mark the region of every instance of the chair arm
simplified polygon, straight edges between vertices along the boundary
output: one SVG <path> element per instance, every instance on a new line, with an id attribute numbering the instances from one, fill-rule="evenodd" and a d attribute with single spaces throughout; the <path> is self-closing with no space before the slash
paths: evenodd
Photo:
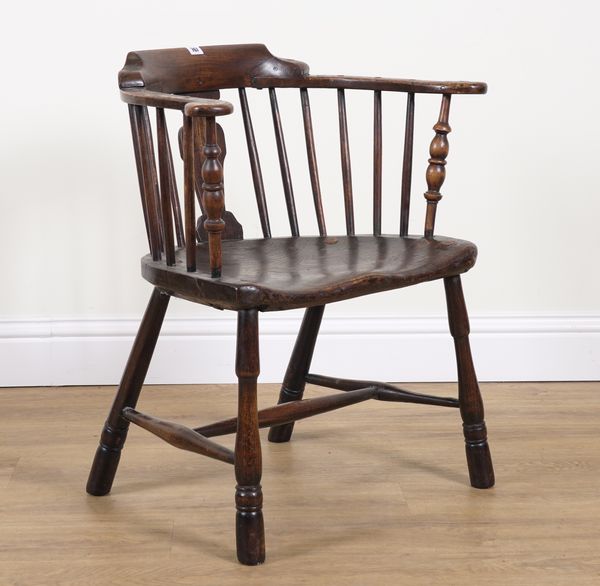
<path id="1" fill-rule="evenodd" d="M 121 99 L 128 104 L 180 110 L 184 112 L 186 116 L 193 117 L 206 117 L 226 115 L 233 112 L 233 105 L 226 101 L 213 99 L 199 98 L 153 91 L 142 89 L 121 89 Z"/>
<path id="2" fill-rule="evenodd" d="M 413 93 L 452 94 L 486 94 L 488 85 L 482 82 L 458 81 L 433 81 L 406 79 L 399 79 L 376 77 L 344 76 L 323 76 L 319 75 L 293 78 L 256 77 L 252 79 L 252 86 L 256 88 L 275 87 L 356 89 L 408 92 Z"/>

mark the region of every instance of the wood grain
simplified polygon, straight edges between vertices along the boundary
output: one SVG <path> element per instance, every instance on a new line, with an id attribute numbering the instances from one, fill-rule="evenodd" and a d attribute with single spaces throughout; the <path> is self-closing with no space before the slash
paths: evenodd
<path id="1" fill-rule="evenodd" d="M 147 256 L 142 259 L 142 274 L 146 280 L 178 297 L 226 309 L 241 309 L 258 307 L 265 311 L 313 306 L 406 286 L 468 271 L 475 263 L 477 250 L 474 244 L 464 241 L 440 237 L 429 239 L 414 237 L 401 238 L 387 235 L 379 237 L 365 236 L 325 238 L 320 237 L 249 239 L 242 241 L 222 241 L 223 263 L 222 278 L 216 282 L 205 272 L 187 273 L 183 251 L 176 251 L 176 266 L 170 267 Z M 208 248 L 205 243 L 197 246 L 195 262 L 199 267 L 208 266 Z M 264 269 L 268 259 L 269 273 Z"/>
<path id="2" fill-rule="evenodd" d="M 414 133 L 414 116 L 415 98 L 414 93 L 408 93 L 407 97 L 405 129 L 402 176 L 400 219 L 400 236 L 405 237 L 408 233 L 410 208 L 410 201 L 412 178 L 413 145 Z"/>
<path id="3" fill-rule="evenodd" d="M 291 234 L 294 237 L 298 237 L 299 233 L 297 217 L 293 187 L 282 124 L 276 92 L 274 88 L 269 88 L 269 93 L 276 143 L 283 187 Z"/>
<path id="4" fill-rule="evenodd" d="M 271 233 L 263 179 L 259 156 L 251 116 L 247 98 L 245 88 L 239 88 L 239 95 L 247 145 L 250 165 L 257 204 L 263 235 L 266 238 L 271 238 Z"/>
<path id="5" fill-rule="evenodd" d="M 83 484 L 102 418 L 113 397 L 114 387 L 15 389 L 0 389 L 3 422 L 0 428 L 0 584 L 68 586 L 122 584 L 130 586 L 204 584 L 211 575 L 220 586 L 310 584 L 338 586 L 361 586 L 365 584 L 435 586 L 484 583 L 491 586 L 596 586 L 600 571 L 597 553 L 600 547 L 598 471 L 600 467 L 600 383 L 560 383 L 482 384 L 499 484 L 488 492 L 469 488 L 457 411 L 369 402 L 296 424 L 294 442 L 282 445 L 263 441 L 264 478 L 268 478 L 268 563 L 259 568 L 247 568 L 236 563 L 232 513 L 232 469 L 161 443 L 142 430 L 132 429 L 112 496 L 100 498 L 85 496 Z M 235 415 L 238 394 L 235 385 L 209 386 L 149 386 L 142 393 L 139 408 L 185 424 Z M 411 385 L 411 390 L 454 396 L 455 384 Z M 266 406 L 276 400 L 279 385 L 259 385 L 259 402 Z M 308 386 L 307 398 L 328 393 Z M 232 449 L 233 436 L 221 441 Z"/>
<path id="6" fill-rule="evenodd" d="M 450 97 L 455 93 L 486 93 L 486 84 L 466 82 L 440 82 L 336 76 L 310 76 L 306 64 L 273 56 L 262 44 L 155 50 L 130 53 L 118 77 L 121 94 L 130 109 L 137 169 L 151 254 L 142 259 L 142 275 L 156 287 L 153 299 L 161 293 L 221 309 L 237 310 L 236 373 L 239 381 L 238 416 L 199 429 L 211 434 L 237 431 L 235 453 L 210 441 L 178 422 L 136 412 L 134 408 L 143 379 L 127 371 L 145 373 L 152 351 L 140 354 L 135 347 L 154 346 L 162 317 L 155 319 L 151 330 L 143 323 L 131 356 L 140 355 L 137 364 L 129 364 L 123 384 L 105 426 L 88 485 L 89 494 L 105 495 L 110 489 L 127 431 L 109 422 L 116 418 L 119 425 L 134 422 L 175 446 L 234 463 L 236 481 L 236 527 L 238 560 L 249 566 L 265 561 L 265 546 L 261 483 L 262 470 L 259 425 L 273 425 L 271 440 L 286 443 L 296 420 L 370 398 L 393 402 L 416 402 L 456 407 L 460 403 L 471 484 L 479 488 L 492 487 L 494 480 L 480 396 L 468 342 L 468 321 L 459 275 L 474 266 L 477 250 L 472 243 L 452 238 L 433 238 L 436 208 L 445 174 Z M 451 331 L 458 357 L 459 399 L 446 399 L 412 393 L 379 383 L 361 389 L 363 382 L 307 374 L 325 304 L 434 280 L 445 280 Z M 334 88 L 338 99 L 338 115 L 346 236 L 326 237 L 308 87 Z M 232 213 L 225 209 L 223 163 L 227 141 L 216 117 L 233 113 L 233 105 L 220 100 L 220 89 L 238 89 L 256 198 L 264 237 L 256 240 L 243 240 L 243 229 Z M 279 406 L 257 411 L 257 378 L 259 373 L 258 312 L 302 308 L 308 308 L 283 385 Z M 346 91 L 373 89 L 373 235 L 356 235 L 348 117 Z M 247 87 L 268 87 L 278 158 L 292 238 L 271 238 L 263 181 L 246 92 Z M 400 236 L 382 236 L 383 131 L 382 96 L 383 90 L 408 92 L 402 178 Z M 300 237 L 292 178 L 277 95 L 277 87 L 299 88 L 309 171 L 320 237 Z M 407 237 L 412 161 L 414 93 L 443 93 L 426 175 L 428 188 L 424 238 Z M 182 109 L 184 121 L 180 146 L 184 163 L 184 214 L 185 250 L 174 250 L 172 203 L 176 193 L 164 108 Z M 308 381 L 349 392 L 298 402 Z M 156 107 L 161 200 L 148 110 L 148 106 Z M 357 477 L 342 488 L 353 493 Z M 369 165 L 364 156 L 354 163 L 362 168 Z M 196 222 L 196 193 L 202 215 Z"/>
<path id="7" fill-rule="evenodd" d="M 351 165 L 346 106 L 345 93 L 344 89 L 337 89 L 338 105 L 338 111 L 340 142 L 340 148 L 343 186 L 346 227 L 347 235 L 355 235 L 354 217 L 353 196 Z"/>
<path id="8" fill-rule="evenodd" d="M 442 197 L 440 189 L 445 179 L 446 173 L 445 169 L 446 161 L 449 151 L 449 145 L 447 135 L 452 130 L 448 122 L 451 96 L 448 94 L 443 94 L 438 122 L 434 125 L 435 135 L 431 142 L 429 151 L 430 153 L 429 164 L 426 171 L 426 178 L 428 189 L 424 195 L 427 202 L 424 235 L 427 238 L 432 238 L 434 230 L 437 205 Z"/>
<path id="9" fill-rule="evenodd" d="M 131 408 L 127 407 L 123 411 L 122 416 L 129 421 L 145 429 L 175 447 L 203 455 L 228 463 L 233 464 L 235 459 L 234 452 L 209 440 L 188 427 L 141 413 Z"/>
<path id="10" fill-rule="evenodd" d="M 184 225 L 186 249 L 185 247 L 186 266 L 187 272 L 195 272 L 196 268 L 196 260 L 195 256 L 196 240 L 195 183 L 194 154 L 193 119 L 184 115 L 183 126 L 183 148 L 184 170 Z"/>
<path id="11" fill-rule="evenodd" d="M 313 129 L 312 117 L 308 92 L 307 88 L 302 88 L 300 91 L 307 156 L 311 185 L 316 216 L 320 235 L 327 236 L 322 200 L 316 152 Z"/>
<path id="12" fill-rule="evenodd" d="M 154 288 L 128 358 L 117 393 L 101 433 L 100 440 L 89 475 L 86 489 L 90 494 L 101 496 L 110 492 L 120 459 L 121 453 L 127 437 L 129 422 L 122 417 L 122 412 L 125 407 L 135 408 L 146 376 L 170 299 L 170 296 Z"/>
<path id="13" fill-rule="evenodd" d="M 214 118 L 210 117 L 206 119 L 206 142 L 203 149 L 204 157 L 202 168 L 202 195 L 201 199 L 205 206 L 207 218 L 204 222 L 204 227 L 208 235 L 209 261 L 209 266 L 211 278 L 217 278 L 221 276 L 222 262 L 221 244 L 222 233 L 225 228 L 225 223 L 222 217 L 224 208 L 223 168 L 219 157 L 221 150 L 217 140 L 217 126 Z"/>

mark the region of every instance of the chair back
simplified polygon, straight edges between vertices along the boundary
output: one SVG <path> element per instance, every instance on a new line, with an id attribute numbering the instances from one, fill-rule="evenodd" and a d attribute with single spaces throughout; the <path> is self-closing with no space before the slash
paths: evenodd
<path id="1" fill-rule="evenodd" d="M 130 52 L 118 78 L 122 96 L 129 106 L 134 148 L 149 246 L 153 258 L 174 266 L 176 247 L 186 247 L 187 270 L 196 271 L 196 241 L 207 240 L 210 251 L 210 272 L 214 278 L 221 275 L 221 239 L 243 238 L 243 230 L 233 214 L 225 209 L 223 184 L 224 134 L 215 117 L 231 113 L 233 107 L 226 102 L 219 102 L 220 90 L 237 88 L 258 214 L 264 238 L 271 238 L 272 231 L 259 152 L 246 89 L 267 89 L 290 233 L 293 238 L 300 235 L 294 188 L 277 94 L 278 88 L 296 88 L 299 92 L 308 168 L 317 227 L 321 237 L 328 234 L 324 211 L 309 92 L 312 88 L 329 89 L 336 92 L 346 234 L 355 236 L 355 211 L 346 98 L 347 91 L 371 91 L 373 98 L 373 126 L 372 159 L 358 161 L 359 166 L 372 166 L 372 235 L 382 234 L 382 196 L 383 92 L 402 92 L 406 94 L 404 140 L 399 194 L 400 222 L 398 233 L 401 238 L 408 235 L 412 176 L 415 98 L 416 93 L 436 93 L 441 95 L 440 114 L 433 128 L 435 134 L 430 146 L 426 178 L 427 186 L 424 237 L 433 238 L 437 205 L 440 199 L 448 150 L 450 96 L 455 93 L 485 93 L 486 84 L 467 82 L 439 82 L 339 76 L 311 76 L 306 63 L 274 57 L 263 44 L 194 47 Z M 180 109 L 184 113 L 180 144 L 184 167 L 184 209 L 182 214 L 164 108 Z M 158 166 L 154 150 L 149 107 L 155 107 Z M 195 199 L 200 205 L 201 217 L 197 223 Z"/>

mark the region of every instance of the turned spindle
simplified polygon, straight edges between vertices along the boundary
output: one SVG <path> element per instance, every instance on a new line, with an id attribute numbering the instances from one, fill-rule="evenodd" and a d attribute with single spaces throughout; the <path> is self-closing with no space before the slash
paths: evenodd
<path id="1" fill-rule="evenodd" d="M 184 222 L 187 272 L 196 272 L 196 247 L 195 224 L 195 205 L 194 182 L 194 148 L 193 125 L 193 119 L 188 116 L 184 116 L 183 123 L 183 150 L 182 148 L 184 163 Z"/>
<path id="2" fill-rule="evenodd" d="M 208 235 L 210 271 L 213 278 L 219 278 L 221 274 L 222 261 L 221 246 L 221 236 L 226 224 L 222 218 L 224 207 L 223 171 L 219 157 L 221 150 L 217 141 L 217 128 L 214 117 L 207 117 L 206 122 L 206 139 L 204 150 L 205 159 L 202 168 L 202 199 L 207 218 L 204 223 L 204 227 Z"/>
<path id="3" fill-rule="evenodd" d="M 427 239 L 433 237 L 437 204 L 442 197 L 440 189 L 445 179 L 445 170 L 446 160 L 449 150 L 449 146 L 447 135 L 451 130 L 448 120 L 451 94 L 444 94 L 442 100 L 439 118 L 433 129 L 436 133 L 430 145 L 430 153 L 429 164 L 426 173 L 426 178 L 428 189 L 424 195 L 427 202 L 426 218 L 424 235 Z"/>

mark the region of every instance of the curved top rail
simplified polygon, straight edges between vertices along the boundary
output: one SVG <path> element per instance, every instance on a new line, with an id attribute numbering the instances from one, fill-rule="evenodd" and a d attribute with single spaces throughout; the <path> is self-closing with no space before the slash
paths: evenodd
<path id="1" fill-rule="evenodd" d="M 120 89 L 144 88 L 148 90 L 176 94 L 183 94 L 230 88 L 247 87 L 252 85 L 252 79 L 259 77 L 267 77 L 271 79 L 301 79 L 309 74 L 309 67 L 305 63 L 274 57 L 263 44 L 241 44 L 235 45 L 205 46 L 191 49 L 181 48 L 150 50 L 130 52 L 127 56 L 126 62 L 118 77 Z"/>

